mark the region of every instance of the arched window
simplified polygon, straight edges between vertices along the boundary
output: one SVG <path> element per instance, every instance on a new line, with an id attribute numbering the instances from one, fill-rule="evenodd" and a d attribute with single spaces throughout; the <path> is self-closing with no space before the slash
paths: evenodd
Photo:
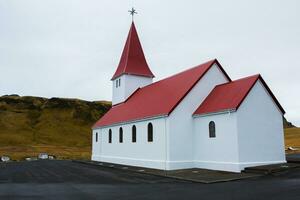
<path id="1" fill-rule="evenodd" d="M 108 138 L 109 143 L 112 143 L 112 131 L 113 130 L 109 129 L 109 133 Z"/>
<path id="2" fill-rule="evenodd" d="M 96 142 L 98 142 L 98 132 L 96 132 L 95 137 Z"/>
<path id="3" fill-rule="evenodd" d="M 136 127 L 134 124 L 132 127 L 132 142 L 135 143 L 136 141 Z"/>
<path id="4" fill-rule="evenodd" d="M 152 123 L 148 123 L 147 131 L 148 133 L 148 142 L 153 142 L 153 127 Z"/>
<path id="5" fill-rule="evenodd" d="M 216 133 L 215 122 L 214 121 L 210 121 L 209 124 L 209 137 L 212 138 L 216 137 Z"/>
<path id="6" fill-rule="evenodd" d="M 121 126 L 119 129 L 119 142 L 122 143 L 123 143 L 123 130 Z"/>

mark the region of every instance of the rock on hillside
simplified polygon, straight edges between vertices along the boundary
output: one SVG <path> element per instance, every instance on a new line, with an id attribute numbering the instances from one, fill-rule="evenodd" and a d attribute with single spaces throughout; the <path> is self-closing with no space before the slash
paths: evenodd
<path id="1" fill-rule="evenodd" d="M 284 128 L 293 128 L 297 126 L 294 126 L 291 122 L 287 121 L 287 120 L 284 116 L 283 124 L 284 122 Z"/>
<path id="2" fill-rule="evenodd" d="M 111 106 L 111 102 L 99 101 L 90 102 L 77 99 L 55 98 L 46 99 L 46 98 L 26 96 L 22 97 L 15 95 L 6 95 L 0 97 L 0 146 L 13 145 L 52 145 L 75 146 L 88 146 L 91 142 L 91 127 Z"/>

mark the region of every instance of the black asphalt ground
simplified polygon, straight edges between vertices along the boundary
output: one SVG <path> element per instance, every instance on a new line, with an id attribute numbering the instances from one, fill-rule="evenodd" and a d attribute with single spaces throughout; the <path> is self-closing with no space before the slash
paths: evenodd
<path id="1" fill-rule="evenodd" d="M 5 199 L 83 199 L 140 199 L 178 199 L 182 200 L 199 199 L 197 200 L 210 199 L 223 200 L 225 199 L 269 200 L 285 199 L 300 200 L 300 169 L 293 169 L 289 171 L 260 177 L 235 181 L 210 184 L 192 183 L 150 175 L 131 172 L 125 170 L 89 165 L 67 161 L 34 161 L 30 162 L 15 162 L 4 164 L 0 163 L 0 200 Z"/>

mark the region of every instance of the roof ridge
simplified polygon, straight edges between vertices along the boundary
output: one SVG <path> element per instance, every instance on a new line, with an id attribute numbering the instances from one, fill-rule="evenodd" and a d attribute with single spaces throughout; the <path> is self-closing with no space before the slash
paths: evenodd
<path id="1" fill-rule="evenodd" d="M 234 80 L 233 80 L 230 82 L 228 82 L 216 85 L 215 87 L 217 87 L 229 84 L 234 84 L 235 82 L 244 80 L 255 77 L 256 75 L 257 77 L 257 79 L 262 76 L 260 74 L 256 74 L 254 75 L 252 75 L 245 77 Z"/>
<path id="2" fill-rule="evenodd" d="M 123 73 L 127 72 L 126 71 L 127 66 L 128 68 L 128 57 L 130 50 L 130 48 L 131 44 L 130 46 L 132 39 L 132 29 L 135 28 L 134 22 L 132 22 L 130 30 L 128 36 L 128 41 L 129 39 L 126 53 L 127 54 L 126 57 L 125 66 L 123 70 Z"/>
<path id="3" fill-rule="evenodd" d="M 250 78 L 257 77 L 255 76 L 259 77 L 262 75 L 258 74 L 260 73 L 256 74 L 244 77 L 234 80 L 231 82 L 243 80 Z"/>
<path id="4" fill-rule="evenodd" d="M 211 59 L 213 60 L 210 60 L 206 62 L 190 68 L 184 70 L 175 74 L 174 74 L 162 79 L 150 84 L 143 87 L 140 87 L 142 88 L 140 89 L 145 88 L 149 86 L 153 85 L 165 80 L 176 76 L 191 70 L 199 67 L 203 67 L 203 65 L 207 64 L 211 62 L 212 62 L 211 65 L 217 60 L 215 59 Z"/>

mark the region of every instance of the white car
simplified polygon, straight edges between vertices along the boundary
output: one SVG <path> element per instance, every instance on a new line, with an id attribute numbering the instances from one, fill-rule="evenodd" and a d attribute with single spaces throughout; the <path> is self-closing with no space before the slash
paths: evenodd
<path id="1" fill-rule="evenodd" d="M 1 160 L 2 162 L 6 162 L 10 161 L 10 157 L 6 156 L 1 156 Z"/>
<path id="2" fill-rule="evenodd" d="M 38 159 L 42 159 L 42 160 L 50 158 L 49 157 L 47 153 L 41 153 L 38 155 Z"/>

